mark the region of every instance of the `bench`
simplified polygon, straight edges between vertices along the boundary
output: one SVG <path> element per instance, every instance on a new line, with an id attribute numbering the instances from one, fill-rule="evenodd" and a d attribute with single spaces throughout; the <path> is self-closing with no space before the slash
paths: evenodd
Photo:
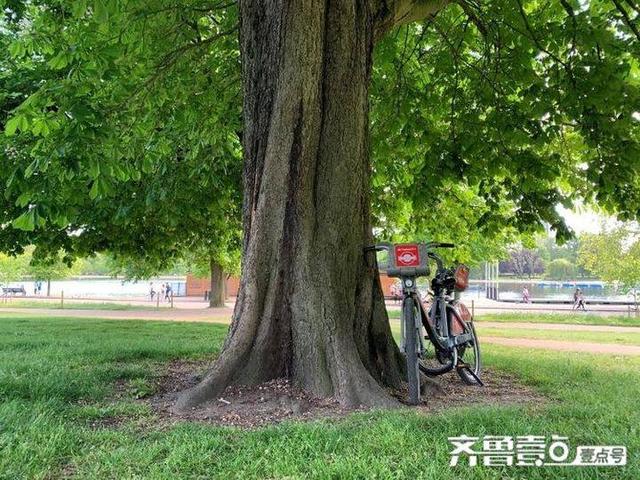
<path id="1" fill-rule="evenodd" d="M 20 287 L 2 287 L 3 293 L 5 295 L 15 295 L 17 294 L 26 295 L 26 290 L 22 286 Z"/>

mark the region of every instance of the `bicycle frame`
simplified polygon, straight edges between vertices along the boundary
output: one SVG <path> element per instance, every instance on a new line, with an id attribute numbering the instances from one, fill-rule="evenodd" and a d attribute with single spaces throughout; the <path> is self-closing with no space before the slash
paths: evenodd
<path id="1" fill-rule="evenodd" d="M 448 304 L 444 289 L 439 291 L 429 312 L 426 312 L 418 293 L 416 280 L 417 276 L 408 272 L 400 275 L 402 290 L 402 301 L 403 309 L 407 298 L 411 298 L 417 314 L 413 318 L 414 326 L 405 325 L 404 314 L 401 323 L 401 350 L 406 354 L 407 344 L 407 328 L 416 328 L 421 332 L 424 325 L 428 336 L 436 348 L 453 356 L 453 360 L 447 372 L 455 367 L 457 356 L 456 346 L 469 340 L 468 335 L 462 335 L 454 337 L 450 335 L 449 319 L 452 317 L 447 313 L 447 309 L 452 307 Z M 428 251 L 427 258 L 435 260 L 439 270 L 443 270 L 443 261 L 436 255 Z M 416 347 L 422 356 L 425 351 L 422 334 L 418 334 Z M 439 315 L 435 314 L 439 311 Z"/>
<path id="2" fill-rule="evenodd" d="M 440 375 L 457 367 L 462 378 L 461 368 L 465 368 L 464 363 L 460 365 L 458 347 L 473 340 L 475 333 L 463 333 L 469 330 L 465 325 L 461 334 L 452 334 L 451 321 L 461 322 L 448 296 L 453 289 L 451 271 L 445 269 L 441 258 L 429 249 L 436 248 L 452 248 L 454 244 L 432 242 L 424 244 L 397 244 L 383 243 L 367 247 L 364 251 L 375 251 L 386 250 L 388 254 L 386 265 L 379 265 L 379 269 L 384 269 L 390 277 L 401 278 L 402 294 L 401 342 L 400 347 L 405 354 L 407 365 L 407 376 L 409 388 L 409 403 L 418 404 L 420 400 L 420 384 L 419 373 L 421 369 L 427 375 Z M 429 274 L 429 260 L 434 260 L 437 264 L 437 272 L 433 282 L 435 297 L 430 311 L 426 312 L 418 293 L 416 278 Z M 423 327 L 426 331 L 429 339 L 436 349 L 436 361 L 442 365 L 436 368 L 427 367 L 422 360 L 426 358 Z M 472 372 L 470 373 L 480 383 L 476 375 Z"/>

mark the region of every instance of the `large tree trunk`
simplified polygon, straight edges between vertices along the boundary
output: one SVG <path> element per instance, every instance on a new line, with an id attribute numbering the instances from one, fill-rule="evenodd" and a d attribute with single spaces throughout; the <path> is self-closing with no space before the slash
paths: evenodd
<path id="1" fill-rule="evenodd" d="M 211 284 L 210 288 L 209 305 L 212 308 L 221 307 L 225 307 L 226 291 L 226 277 L 224 271 L 220 265 L 212 259 L 210 262 L 210 278 Z"/>
<path id="2" fill-rule="evenodd" d="M 220 356 L 201 384 L 181 394 L 177 406 L 181 410 L 218 396 L 227 385 L 234 383 L 253 384 L 283 376 L 314 395 L 334 397 L 344 405 L 388 405 L 397 404 L 385 387 L 400 387 L 403 375 L 402 357 L 392 337 L 373 257 L 366 260 L 362 247 L 372 241 L 369 213 L 368 95 L 375 24 L 370 0 L 280 0 L 240 1 L 244 94 L 244 250 L 241 284 L 230 331 Z"/>

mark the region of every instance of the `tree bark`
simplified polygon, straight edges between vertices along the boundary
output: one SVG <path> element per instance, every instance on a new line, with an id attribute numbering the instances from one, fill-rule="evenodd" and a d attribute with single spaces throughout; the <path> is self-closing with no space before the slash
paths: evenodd
<path id="1" fill-rule="evenodd" d="M 371 73 L 373 44 L 379 13 L 376 2 L 368 0 L 240 0 L 244 101 L 244 239 L 241 283 L 231 327 L 220 356 L 201 383 L 180 396 L 176 409 L 186 409 L 219 395 L 229 383 L 255 384 L 282 376 L 316 396 L 335 397 L 342 405 L 396 405 L 387 388 L 399 388 L 404 377 L 403 358 L 391 334 L 374 258 L 365 258 L 363 247 L 372 242 L 369 205 L 368 87 Z"/>
<path id="2" fill-rule="evenodd" d="M 211 284 L 210 288 L 209 305 L 210 308 L 225 307 L 226 291 L 226 276 L 221 266 L 212 259 L 210 262 L 210 278 Z"/>

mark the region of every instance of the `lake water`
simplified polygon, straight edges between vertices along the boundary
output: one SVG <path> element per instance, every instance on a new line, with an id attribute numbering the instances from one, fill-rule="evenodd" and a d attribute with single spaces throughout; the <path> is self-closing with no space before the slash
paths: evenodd
<path id="1" fill-rule="evenodd" d="M 525 281 L 521 282 L 501 282 L 498 287 L 499 299 L 510 300 L 515 299 L 522 300 L 522 290 L 526 286 L 532 298 L 540 298 L 554 300 L 572 300 L 576 287 L 580 288 L 587 300 L 604 300 L 633 301 L 633 295 L 616 289 L 612 286 L 604 285 L 600 282 L 587 281 L 569 282 L 562 282 Z M 470 299 L 473 298 L 485 297 L 485 287 L 483 283 L 479 283 L 471 282 L 468 290 L 462 296 Z"/>

